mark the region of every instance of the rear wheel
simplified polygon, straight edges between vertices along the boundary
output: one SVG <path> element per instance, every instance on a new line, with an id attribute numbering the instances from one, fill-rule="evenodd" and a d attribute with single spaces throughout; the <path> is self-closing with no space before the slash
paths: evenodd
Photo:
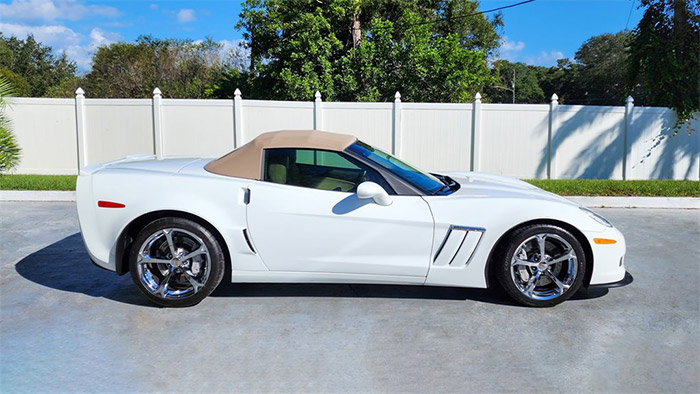
<path id="1" fill-rule="evenodd" d="M 225 262 L 223 251 L 215 236 L 200 224 L 187 219 L 170 217 L 155 220 L 142 229 L 136 237 L 130 256 L 130 272 L 133 280 L 139 289 L 154 303 L 169 307 L 181 307 L 195 305 L 211 293 L 218 285 L 223 277 Z"/>
<path id="2" fill-rule="evenodd" d="M 547 307 L 556 305 L 566 300 L 576 293 L 582 284 L 586 268 L 585 256 L 581 244 L 571 233 L 564 229 L 553 225 L 532 225 L 516 230 L 511 236 L 505 252 L 497 260 L 496 274 L 499 282 L 506 292 L 515 300 L 523 305 L 539 307 Z"/>

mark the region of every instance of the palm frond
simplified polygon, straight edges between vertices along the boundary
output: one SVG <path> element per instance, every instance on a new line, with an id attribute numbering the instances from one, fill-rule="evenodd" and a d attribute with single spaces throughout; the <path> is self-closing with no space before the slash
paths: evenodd
<path id="1" fill-rule="evenodd" d="M 5 112 L 8 102 L 7 98 L 13 96 L 14 92 L 12 84 L 4 77 L 0 75 L 0 173 L 8 171 L 17 166 L 20 160 L 21 150 L 16 141 L 11 129 L 11 121 Z"/>

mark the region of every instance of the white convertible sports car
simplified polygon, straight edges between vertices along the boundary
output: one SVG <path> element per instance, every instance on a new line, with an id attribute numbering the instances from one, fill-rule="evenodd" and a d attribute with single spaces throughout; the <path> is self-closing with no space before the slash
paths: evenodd
<path id="1" fill-rule="evenodd" d="M 152 156 L 131 157 L 82 169 L 77 184 L 77 205 L 83 239 L 93 263 L 120 275 L 130 272 L 135 284 L 152 302 L 169 307 L 196 305 L 216 288 L 226 273 L 231 282 L 375 283 L 485 288 L 497 282 L 515 301 L 528 306 L 553 306 L 569 298 L 582 286 L 605 285 L 612 288 L 632 281 L 624 266 L 625 239 L 605 218 L 583 207 L 516 179 L 472 172 L 425 173 L 349 135 L 312 131 L 279 131 L 264 134 L 219 159 L 157 159 Z"/>

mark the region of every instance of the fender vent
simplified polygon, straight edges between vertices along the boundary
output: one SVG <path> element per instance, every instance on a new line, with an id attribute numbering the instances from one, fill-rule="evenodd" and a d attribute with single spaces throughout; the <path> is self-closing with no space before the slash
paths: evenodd
<path id="1" fill-rule="evenodd" d="M 253 254 L 257 254 L 254 248 L 253 247 L 249 237 L 247 229 L 243 228 L 245 229 L 242 230 L 244 238 L 250 250 Z"/>
<path id="2" fill-rule="evenodd" d="M 447 266 L 460 267 L 468 265 L 474 253 L 485 230 L 484 228 L 476 227 L 457 226 L 451 225 L 446 236 L 436 254 L 433 261 L 433 265 L 438 266 Z"/>

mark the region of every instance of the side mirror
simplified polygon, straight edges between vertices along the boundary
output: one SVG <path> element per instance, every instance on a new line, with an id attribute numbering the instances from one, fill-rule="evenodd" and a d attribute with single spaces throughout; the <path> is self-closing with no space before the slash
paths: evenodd
<path id="1" fill-rule="evenodd" d="M 358 198 L 363 199 L 373 199 L 376 204 L 383 206 L 387 206 L 392 204 L 392 201 L 387 192 L 379 185 L 375 183 L 370 181 L 366 181 L 358 185 L 356 194 Z"/>

